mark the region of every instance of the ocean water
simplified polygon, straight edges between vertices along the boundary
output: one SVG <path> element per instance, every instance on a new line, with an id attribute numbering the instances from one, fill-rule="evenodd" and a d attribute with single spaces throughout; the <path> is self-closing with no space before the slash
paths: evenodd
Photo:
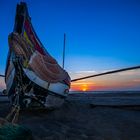
<path id="1" fill-rule="evenodd" d="M 119 91 L 121 90 L 115 91 L 117 90 L 113 91 L 114 90 L 110 91 L 70 91 L 69 95 L 70 94 L 139 94 L 140 92 L 140 90 L 129 90 Z"/>

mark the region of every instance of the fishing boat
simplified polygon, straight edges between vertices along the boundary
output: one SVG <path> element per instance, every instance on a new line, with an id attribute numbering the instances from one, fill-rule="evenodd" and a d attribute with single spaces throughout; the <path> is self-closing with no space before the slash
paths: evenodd
<path id="1" fill-rule="evenodd" d="M 25 108 L 37 106 L 42 106 L 48 108 L 56 108 L 60 107 L 63 103 L 69 92 L 70 86 L 70 82 L 71 80 L 69 75 L 48 52 L 42 44 L 37 35 L 32 25 L 30 16 L 29 15 L 26 3 L 22 2 L 19 4 L 17 4 L 16 12 L 15 21 L 13 32 L 9 35 L 8 39 L 9 45 L 9 50 L 8 54 L 5 74 L 5 78 L 7 93 L 11 104 L 18 104 L 22 107 Z"/>
<path id="2" fill-rule="evenodd" d="M 7 62 L 6 66 L 5 75 L 0 75 L 0 76 L 5 77 L 6 88 L 6 92 L 8 95 L 11 104 L 25 108 L 37 106 L 42 106 L 49 109 L 53 108 L 57 108 L 61 106 L 68 95 L 70 87 L 70 83 L 81 80 L 95 77 L 125 71 L 130 70 L 139 69 L 140 65 L 131 67 L 114 70 L 105 72 L 84 77 L 77 78 L 71 80 L 70 76 L 64 69 L 64 54 L 63 57 L 63 67 L 60 66 L 54 58 L 50 55 L 41 42 L 38 37 L 32 25 L 30 16 L 29 15 L 26 3 L 22 2 L 19 4 L 17 4 L 16 12 L 15 21 L 13 32 L 9 35 L 8 39 L 9 45 L 9 52 L 7 58 Z M 65 51 L 65 46 L 64 49 Z M 65 38 L 65 34 L 64 37 Z"/>

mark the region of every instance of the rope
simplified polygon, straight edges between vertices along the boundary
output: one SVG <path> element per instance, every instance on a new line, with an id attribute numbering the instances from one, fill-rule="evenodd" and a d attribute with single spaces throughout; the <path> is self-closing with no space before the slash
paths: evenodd
<path id="1" fill-rule="evenodd" d="M 19 86 L 16 90 L 16 91 L 15 95 L 16 93 L 15 97 L 16 95 L 15 100 L 13 106 L 10 112 L 6 117 L 7 118 L 5 119 L 13 124 L 17 123 L 19 116 L 20 107 L 19 102 L 19 96 L 20 88 Z"/>
<path id="2" fill-rule="evenodd" d="M 20 108 L 19 99 L 21 94 L 23 90 L 22 86 L 23 88 L 22 78 L 21 69 L 19 65 L 18 66 L 19 60 L 19 58 L 17 58 L 14 60 L 14 64 L 16 68 L 17 66 L 17 75 L 16 75 L 18 83 L 16 88 L 15 89 L 15 97 L 13 106 L 10 112 L 6 117 L 6 120 L 12 123 L 13 124 L 17 123 L 19 116 Z"/>
<path id="3" fill-rule="evenodd" d="M 11 117 L 15 111 L 17 109 L 14 107 L 12 107 L 11 111 L 9 113 L 6 117 L 5 119 L 9 122 L 10 122 Z"/>
<path id="4" fill-rule="evenodd" d="M 7 115 L 5 119 L 9 122 L 11 122 L 13 124 L 17 123 L 18 121 L 20 109 L 20 106 L 14 106 L 11 110 L 9 114 Z"/>
<path id="5" fill-rule="evenodd" d="M 16 111 L 12 120 L 12 124 L 14 124 L 18 122 L 19 115 L 20 107 L 21 106 L 17 106 L 16 109 Z"/>

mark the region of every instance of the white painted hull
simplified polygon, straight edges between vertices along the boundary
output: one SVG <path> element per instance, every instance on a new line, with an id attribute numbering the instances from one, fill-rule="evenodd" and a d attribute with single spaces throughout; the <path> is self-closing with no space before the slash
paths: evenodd
<path id="1" fill-rule="evenodd" d="M 49 91 L 62 96 L 66 97 L 68 93 L 69 89 L 69 88 L 70 87 L 65 84 L 59 82 L 55 83 L 50 83 L 39 78 L 34 72 L 27 69 L 23 69 L 25 73 L 30 80 L 38 85 L 43 88 Z"/>

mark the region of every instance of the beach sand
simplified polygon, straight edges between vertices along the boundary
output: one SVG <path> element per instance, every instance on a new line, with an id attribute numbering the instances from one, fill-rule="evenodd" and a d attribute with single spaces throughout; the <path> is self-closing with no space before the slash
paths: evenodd
<path id="1" fill-rule="evenodd" d="M 83 100 L 84 95 L 77 96 L 71 95 L 66 101 L 63 106 L 59 109 L 51 111 L 44 110 L 24 111 L 20 113 L 19 122 L 22 125 L 28 128 L 32 131 L 33 135 L 36 140 L 140 140 L 140 108 L 138 105 L 127 108 L 123 107 L 111 107 L 111 105 L 107 106 L 99 106 L 95 104 L 94 100 L 87 102 L 87 99 Z M 0 103 L 0 117 L 5 117 L 9 110 L 9 106 L 7 102 L 2 102 L 4 103 Z M 91 104 L 94 103 L 94 107 L 93 104 Z"/>

